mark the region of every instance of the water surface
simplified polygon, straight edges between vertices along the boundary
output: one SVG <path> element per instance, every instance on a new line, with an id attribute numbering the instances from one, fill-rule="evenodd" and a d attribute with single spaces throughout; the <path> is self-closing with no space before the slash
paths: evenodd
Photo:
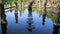
<path id="1" fill-rule="evenodd" d="M 52 18 L 48 16 L 50 16 L 49 13 L 46 14 L 44 14 L 44 12 L 43 11 L 37 11 L 37 10 L 35 10 L 31 12 L 28 11 L 27 7 L 24 11 L 19 11 L 19 10 L 12 10 L 12 11 L 8 11 L 7 10 L 5 11 L 5 15 L 6 15 L 6 23 L 5 24 L 2 24 L 0 23 L 0 34 L 54 34 L 59 32 L 55 32 L 55 29 L 56 29 L 56 31 L 58 31 L 57 28 L 55 28 L 56 26 L 54 25 L 54 18 L 53 17 Z M 7 24 L 6 24 L 7 23 Z"/>

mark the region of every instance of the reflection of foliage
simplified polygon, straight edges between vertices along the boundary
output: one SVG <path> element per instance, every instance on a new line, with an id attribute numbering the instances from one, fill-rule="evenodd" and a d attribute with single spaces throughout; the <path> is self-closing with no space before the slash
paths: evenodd
<path id="1" fill-rule="evenodd" d="M 19 3 L 22 3 L 22 0 L 18 0 Z"/>
<path id="2" fill-rule="evenodd" d="M 60 16 L 58 17 L 59 19 L 60 17 Z"/>
<path id="3" fill-rule="evenodd" d="M 58 0 L 56 1 L 60 3 L 60 0 Z"/>
<path id="4" fill-rule="evenodd" d="M 39 15 L 42 15 L 42 10 L 40 10 L 39 13 Z"/>
<path id="5" fill-rule="evenodd" d="M 21 0 L 3 0 L 1 1 L 5 3 L 6 2 L 16 2 L 16 1 L 21 3 L 23 1 Z"/>
<path id="6" fill-rule="evenodd" d="M 2 0 L 3 3 L 8 2 L 12 2 L 14 0 Z"/>
<path id="7" fill-rule="evenodd" d="M 52 19 L 54 23 L 54 21 L 55 17 L 52 12 L 48 11 L 47 13 L 47 17 Z"/>

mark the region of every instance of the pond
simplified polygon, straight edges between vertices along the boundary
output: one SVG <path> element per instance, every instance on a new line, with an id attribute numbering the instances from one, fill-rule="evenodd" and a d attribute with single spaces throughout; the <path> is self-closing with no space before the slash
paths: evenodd
<path id="1" fill-rule="evenodd" d="M 2 23 L 0 23 L 0 34 L 59 34 L 59 28 L 60 26 L 56 26 L 54 25 L 54 20 L 56 19 L 53 16 L 51 16 L 52 15 L 52 13 L 49 12 L 47 11 L 47 15 L 46 12 L 43 11 L 37 11 L 36 9 L 30 12 L 28 11 L 28 8 L 25 9 L 24 11 L 15 10 L 14 9 L 12 11 L 5 10 L 5 15 L 7 16 L 5 17 L 5 23 L 2 22 Z M 0 19 L 1 22 L 1 19 Z M 55 15 L 53 14 L 55 16 Z M 50 17 L 49 16 L 50 16 Z M 2 24 L 3 23 L 3 24 Z"/>

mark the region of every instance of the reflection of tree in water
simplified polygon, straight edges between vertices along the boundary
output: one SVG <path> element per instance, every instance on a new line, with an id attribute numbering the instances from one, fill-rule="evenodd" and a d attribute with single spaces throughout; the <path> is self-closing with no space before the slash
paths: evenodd
<path id="1" fill-rule="evenodd" d="M 7 22 L 5 13 L 4 8 L 4 4 L 0 4 L 1 8 L 0 6 L 1 16 L 1 24 L 2 34 L 6 34 L 7 28 Z"/>
<path id="2" fill-rule="evenodd" d="M 34 34 L 32 32 L 34 28 L 33 23 L 33 18 L 28 18 L 27 24 L 28 22 L 27 29 L 28 30 L 27 34 Z"/>
<path id="3" fill-rule="evenodd" d="M 3 15 L 5 11 L 4 10 L 4 4 L 2 3 L 0 3 L 0 16 L 2 13 Z"/>
<path id="4" fill-rule="evenodd" d="M 25 8 L 21 7 L 20 14 L 21 17 L 22 15 L 23 12 L 24 14 L 24 9 Z"/>
<path id="5" fill-rule="evenodd" d="M 60 20 L 60 10 L 57 14 L 57 21 L 59 24 Z"/>
<path id="6" fill-rule="evenodd" d="M 32 4 L 34 2 L 31 2 L 31 3 L 28 7 L 28 19 L 27 23 L 28 23 L 27 27 L 28 33 L 26 34 L 33 34 L 32 31 L 34 28 L 33 23 L 32 12 Z"/>
<path id="7" fill-rule="evenodd" d="M 55 15 L 58 15 L 54 17 L 56 17 L 54 24 L 54 27 L 53 34 L 59 34 L 60 24 L 60 14 L 59 12 Z"/>
<path id="8" fill-rule="evenodd" d="M 21 17 L 23 12 L 24 14 L 24 2 L 23 1 L 25 0 L 21 0 L 21 4 L 20 9 L 21 7 L 20 13 L 20 15 Z"/>
<path id="9" fill-rule="evenodd" d="M 31 1 L 33 2 L 30 2 L 29 6 L 28 4 L 28 10 L 31 11 L 32 11 L 32 6 L 34 2 L 34 0 Z"/>
<path id="10" fill-rule="evenodd" d="M 31 16 L 29 16 L 28 15 L 28 19 L 27 23 L 28 23 L 27 27 L 28 33 L 26 34 L 33 34 L 32 31 L 34 29 L 33 22 L 33 18 L 31 17 L 33 15 L 31 13 L 27 14 Z"/>
<path id="11" fill-rule="evenodd" d="M 12 11 L 12 2 L 8 3 L 10 4 L 10 9 L 9 7 L 11 13 Z"/>
<path id="12" fill-rule="evenodd" d="M 18 22 L 18 12 L 16 8 L 15 13 L 15 18 L 17 24 Z"/>
<path id="13" fill-rule="evenodd" d="M 37 14 L 38 12 L 39 18 L 42 14 L 42 9 L 37 9 Z"/>
<path id="14" fill-rule="evenodd" d="M 10 8 L 10 12 L 12 12 L 12 8 Z"/>
<path id="15" fill-rule="evenodd" d="M 60 26 L 54 25 L 53 32 L 53 34 L 59 34 L 59 30 Z"/>
<path id="16" fill-rule="evenodd" d="M 54 21 L 56 25 L 60 25 L 60 11 L 54 15 L 57 15 L 55 17 L 55 21 Z"/>
<path id="17" fill-rule="evenodd" d="M 7 23 L 6 16 L 7 15 L 3 14 L 1 16 L 1 24 L 2 34 L 7 34 Z"/>
<path id="18" fill-rule="evenodd" d="M 42 25 L 46 24 L 45 23 L 44 24 L 46 16 L 47 15 L 43 15 L 42 20 Z"/>
<path id="19" fill-rule="evenodd" d="M 22 16 L 22 11 L 20 11 L 20 16 Z"/>
<path id="20" fill-rule="evenodd" d="M 45 7 L 42 18 L 42 25 L 46 24 L 44 23 L 46 18 L 47 11 Z"/>
<path id="21" fill-rule="evenodd" d="M 16 1 L 14 2 L 16 6 L 16 9 L 18 9 L 18 5 Z"/>

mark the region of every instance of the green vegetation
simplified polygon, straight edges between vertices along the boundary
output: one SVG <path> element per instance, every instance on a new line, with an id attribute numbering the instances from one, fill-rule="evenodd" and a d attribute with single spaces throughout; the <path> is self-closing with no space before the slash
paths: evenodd
<path id="1" fill-rule="evenodd" d="M 28 7 L 28 5 L 30 1 L 31 0 L 22 0 L 24 1 L 20 0 L 0 0 L 0 2 L 2 2 L 3 3 L 5 8 L 7 8 L 11 7 L 10 5 L 11 3 L 12 7 L 15 7 L 15 5 L 16 7 L 15 2 L 17 2 L 18 6 L 20 6 L 23 1 L 24 5 L 23 7 L 26 7 L 24 8 Z M 58 5 L 53 5 L 54 8 L 58 7 L 56 6 Z M 33 6 L 35 9 L 37 5 L 33 5 Z M 45 7 L 50 8 L 50 6 L 48 5 Z M 60 0 L 57 0 L 57 2 L 60 2 Z M 40 6 L 43 8 L 45 6 Z M 21 7 L 19 7 L 17 7 L 19 8 Z"/>
<path id="2" fill-rule="evenodd" d="M 50 18 L 52 18 L 53 23 L 55 19 L 55 16 L 52 12 L 48 11 L 47 13 L 47 17 Z"/>
<path id="3" fill-rule="evenodd" d="M 60 0 L 58 0 L 56 1 L 60 3 Z"/>

